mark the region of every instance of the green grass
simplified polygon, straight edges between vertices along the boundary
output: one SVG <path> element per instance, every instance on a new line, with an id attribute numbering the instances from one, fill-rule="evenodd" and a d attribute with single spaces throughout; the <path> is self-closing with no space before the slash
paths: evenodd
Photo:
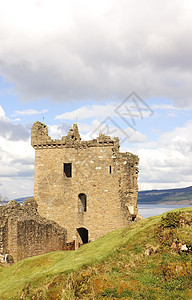
<path id="1" fill-rule="evenodd" d="M 185 293 L 192 297 L 192 292 L 190 295 L 190 283 L 189 272 L 192 265 L 191 253 L 185 254 L 174 253 L 167 245 L 163 246 L 159 244 L 159 240 L 154 232 L 160 223 L 161 216 L 156 216 L 141 221 L 126 228 L 117 230 L 106 235 L 92 243 L 85 245 L 76 251 L 60 251 L 34 257 L 20 261 L 7 268 L 0 268 L 0 299 L 32 299 L 32 295 L 38 299 L 114 299 L 118 298 L 127 299 L 184 299 Z M 189 237 L 191 229 L 187 227 L 186 229 L 180 229 L 172 232 L 182 238 L 186 238 L 186 230 Z M 146 257 L 145 252 L 148 247 L 161 247 L 158 251 Z M 180 211 L 192 213 L 192 208 L 179 209 Z M 175 277 L 175 268 L 181 269 Z"/>

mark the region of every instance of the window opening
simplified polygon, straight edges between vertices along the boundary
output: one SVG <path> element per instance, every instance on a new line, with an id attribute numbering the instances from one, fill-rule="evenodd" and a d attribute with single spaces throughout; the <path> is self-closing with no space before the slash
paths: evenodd
<path id="1" fill-rule="evenodd" d="M 112 168 L 113 167 L 109 166 L 109 171 L 110 175 L 112 172 Z"/>
<path id="2" fill-rule="evenodd" d="M 65 176 L 69 178 L 72 177 L 72 163 L 64 163 L 64 174 L 67 175 Z"/>
<path id="3" fill-rule="evenodd" d="M 80 205 L 81 203 L 80 210 L 82 212 L 86 212 L 87 210 L 87 198 L 85 194 L 84 193 L 80 193 L 78 196 L 80 200 Z"/>

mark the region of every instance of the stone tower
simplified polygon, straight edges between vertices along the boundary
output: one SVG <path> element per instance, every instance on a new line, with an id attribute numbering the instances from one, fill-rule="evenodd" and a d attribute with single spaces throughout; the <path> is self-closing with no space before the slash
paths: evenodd
<path id="1" fill-rule="evenodd" d="M 77 243 L 85 243 L 95 239 L 113 230 L 126 226 L 135 219 L 137 212 L 137 203 L 138 187 L 137 182 L 139 157 L 131 153 L 119 153 L 119 138 L 112 139 L 108 136 L 101 134 L 95 139 L 88 141 L 82 141 L 76 123 L 72 126 L 68 134 L 60 139 L 53 140 L 48 135 L 48 130 L 46 125 L 39 122 L 35 122 L 32 127 L 31 134 L 31 143 L 35 151 L 35 166 L 34 197 L 38 204 L 39 213 L 43 216 L 56 222 L 67 229 L 67 235 L 68 241 L 76 240 Z"/>

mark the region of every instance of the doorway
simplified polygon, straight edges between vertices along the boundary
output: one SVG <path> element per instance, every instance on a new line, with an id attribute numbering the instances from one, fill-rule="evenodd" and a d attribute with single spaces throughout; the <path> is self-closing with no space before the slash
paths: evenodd
<path id="1" fill-rule="evenodd" d="M 77 231 L 81 239 L 83 244 L 89 243 L 88 242 L 88 230 L 86 228 L 82 227 L 80 228 L 78 228 Z"/>

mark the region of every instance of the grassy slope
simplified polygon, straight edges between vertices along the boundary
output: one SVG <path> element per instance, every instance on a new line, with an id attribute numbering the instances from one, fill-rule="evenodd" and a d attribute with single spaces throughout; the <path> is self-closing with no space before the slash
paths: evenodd
<path id="1" fill-rule="evenodd" d="M 187 299 L 184 295 L 191 296 L 189 283 L 185 288 L 185 295 L 182 288 L 180 290 L 176 289 L 173 281 L 178 278 L 167 279 L 166 274 L 170 272 L 169 265 L 182 270 L 188 283 L 187 271 L 183 269 L 191 266 L 185 266 L 185 260 L 190 261 L 187 257 L 183 257 L 179 254 L 172 253 L 168 251 L 164 253 L 156 253 L 147 257 L 143 254 L 149 245 L 157 246 L 158 242 L 154 238 L 154 229 L 156 225 L 160 220 L 162 216 L 156 216 L 144 220 L 132 225 L 128 228 L 115 231 L 89 244 L 85 245 L 76 251 L 62 252 L 55 252 L 27 259 L 14 264 L 10 268 L 0 268 L 0 299 L 31 299 L 31 295 L 36 295 L 34 299 L 79 299 L 99 299 L 99 297 L 109 299 L 121 298 L 124 299 L 132 299 L 137 291 L 137 299 L 158 299 L 156 296 L 159 295 L 159 299 L 171 299 L 166 297 L 175 297 L 175 299 Z M 181 210 L 192 212 L 192 208 L 186 208 Z M 163 270 L 157 269 L 160 264 Z M 170 287 L 166 284 L 173 284 Z M 21 291 L 25 287 L 24 293 Z M 38 294 L 43 296 L 38 298 Z M 22 294 L 24 298 L 20 298 Z M 178 286 L 177 281 L 175 285 Z M 136 286 L 135 290 L 132 288 Z M 173 290 L 172 294 L 169 293 Z"/>

